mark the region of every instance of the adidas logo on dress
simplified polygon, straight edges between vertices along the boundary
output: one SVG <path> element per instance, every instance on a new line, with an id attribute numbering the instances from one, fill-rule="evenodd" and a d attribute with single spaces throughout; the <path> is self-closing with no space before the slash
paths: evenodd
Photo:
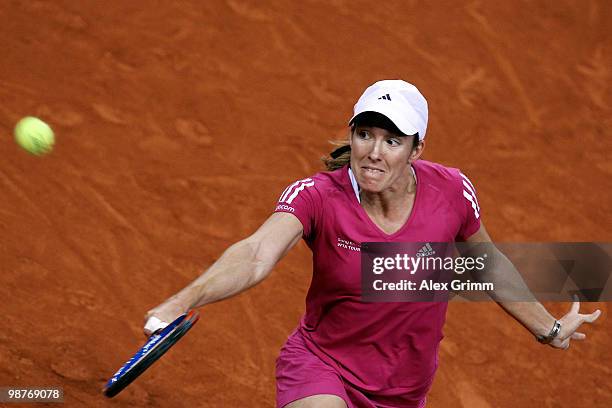
<path id="1" fill-rule="evenodd" d="M 422 248 L 417 251 L 416 256 L 417 257 L 425 257 L 430 256 L 435 254 L 435 252 L 431 246 L 430 243 L 426 243 Z"/>

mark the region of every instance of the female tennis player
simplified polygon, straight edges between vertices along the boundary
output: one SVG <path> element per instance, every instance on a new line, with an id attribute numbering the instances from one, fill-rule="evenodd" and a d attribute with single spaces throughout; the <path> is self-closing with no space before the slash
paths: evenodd
<path id="1" fill-rule="evenodd" d="M 267 277 L 276 263 L 303 237 L 313 253 L 313 277 L 306 301 L 306 311 L 298 326 L 281 349 L 276 368 L 278 407 L 423 407 L 438 364 L 438 349 L 447 307 L 447 302 L 411 302 L 369 303 L 361 301 L 360 246 L 362 242 L 491 242 L 480 217 L 480 209 L 473 183 L 458 170 L 419 159 L 423 152 L 428 118 L 427 102 L 415 86 L 400 80 L 384 80 L 369 86 L 355 105 L 348 142 L 334 151 L 326 162 L 328 170 L 289 185 L 281 195 L 274 212 L 253 235 L 233 245 L 205 272 L 187 287 L 147 313 L 145 330 L 148 334 L 162 323 L 171 321 L 185 311 L 235 295 L 257 284 Z M 542 342 L 556 348 L 567 349 L 571 340 L 585 339 L 585 334 L 576 331 L 582 323 L 596 321 L 601 311 L 580 315 L 577 301 L 566 315 L 557 320 L 537 301 L 498 303 Z M 507 277 L 517 271 L 507 259 L 501 255 L 493 277 Z"/>

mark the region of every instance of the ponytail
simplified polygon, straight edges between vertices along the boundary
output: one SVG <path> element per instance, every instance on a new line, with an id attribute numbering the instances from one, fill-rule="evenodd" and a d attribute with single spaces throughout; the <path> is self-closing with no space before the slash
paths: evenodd
<path id="1" fill-rule="evenodd" d="M 351 148 L 347 141 L 330 141 L 330 143 L 338 147 L 331 152 L 328 156 L 320 158 L 324 164 L 329 172 L 340 168 L 346 165 L 350 162 Z"/>

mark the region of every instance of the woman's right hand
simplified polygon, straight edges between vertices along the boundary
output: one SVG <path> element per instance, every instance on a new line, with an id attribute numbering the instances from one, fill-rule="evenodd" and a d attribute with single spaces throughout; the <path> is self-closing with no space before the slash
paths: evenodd
<path id="1" fill-rule="evenodd" d="M 144 332 L 146 336 L 151 336 L 156 331 L 165 327 L 172 322 L 178 317 L 188 311 L 187 307 L 172 299 L 170 299 L 150 310 L 145 314 L 144 321 Z"/>

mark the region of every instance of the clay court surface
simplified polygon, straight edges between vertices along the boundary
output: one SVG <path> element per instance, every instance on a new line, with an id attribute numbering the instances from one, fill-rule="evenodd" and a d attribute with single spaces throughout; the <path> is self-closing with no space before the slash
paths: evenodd
<path id="1" fill-rule="evenodd" d="M 64 386 L 66 406 L 237 407 L 274 405 L 274 364 L 279 348 L 300 318 L 310 278 L 310 252 L 301 242 L 262 285 L 236 298 L 204 308 L 200 323 L 166 356 L 113 401 L 99 393 L 107 378 L 143 343 L 143 313 L 191 281 L 229 245 L 251 233 L 268 216 L 285 185 L 320 170 L 319 158 L 331 149 L 328 140 L 342 136 L 354 102 L 366 86 L 379 79 L 400 77 L 416 84 L 429 100 L 430 120 L 425 158 L 462 169 L 477 186 L 484 221 L 493 238 L 500 241 L 612 241 L 611 223 L 612 181 L 612 87 L 612 4 L 606 1 L 510 2 L 466 1 L 392 1 L 373 6 L 365 2 L 334 1 L 270 2 L 266 5 L 238 0 L 195 2 L 140 2 L 0 1 L 0 299 L 0 386 Z M 441 364 L 430 396 L 428 407 L 612 407 L 612 323 L 609 303 L 583 304 L 584 311 L 604 310 L 599 322 L 586 329 L 588 340 L 562 352 L 541 346 L 495 304 L 451 304 L 440 352 Z M 11 130 L 20 116 L 37 115 L 51 124 L 57 135 L 56 149 L 48 157 L 33 157 L 14 144 Z M 561 317 L 569 305 L 549 303 L 549 309 Z"/>

